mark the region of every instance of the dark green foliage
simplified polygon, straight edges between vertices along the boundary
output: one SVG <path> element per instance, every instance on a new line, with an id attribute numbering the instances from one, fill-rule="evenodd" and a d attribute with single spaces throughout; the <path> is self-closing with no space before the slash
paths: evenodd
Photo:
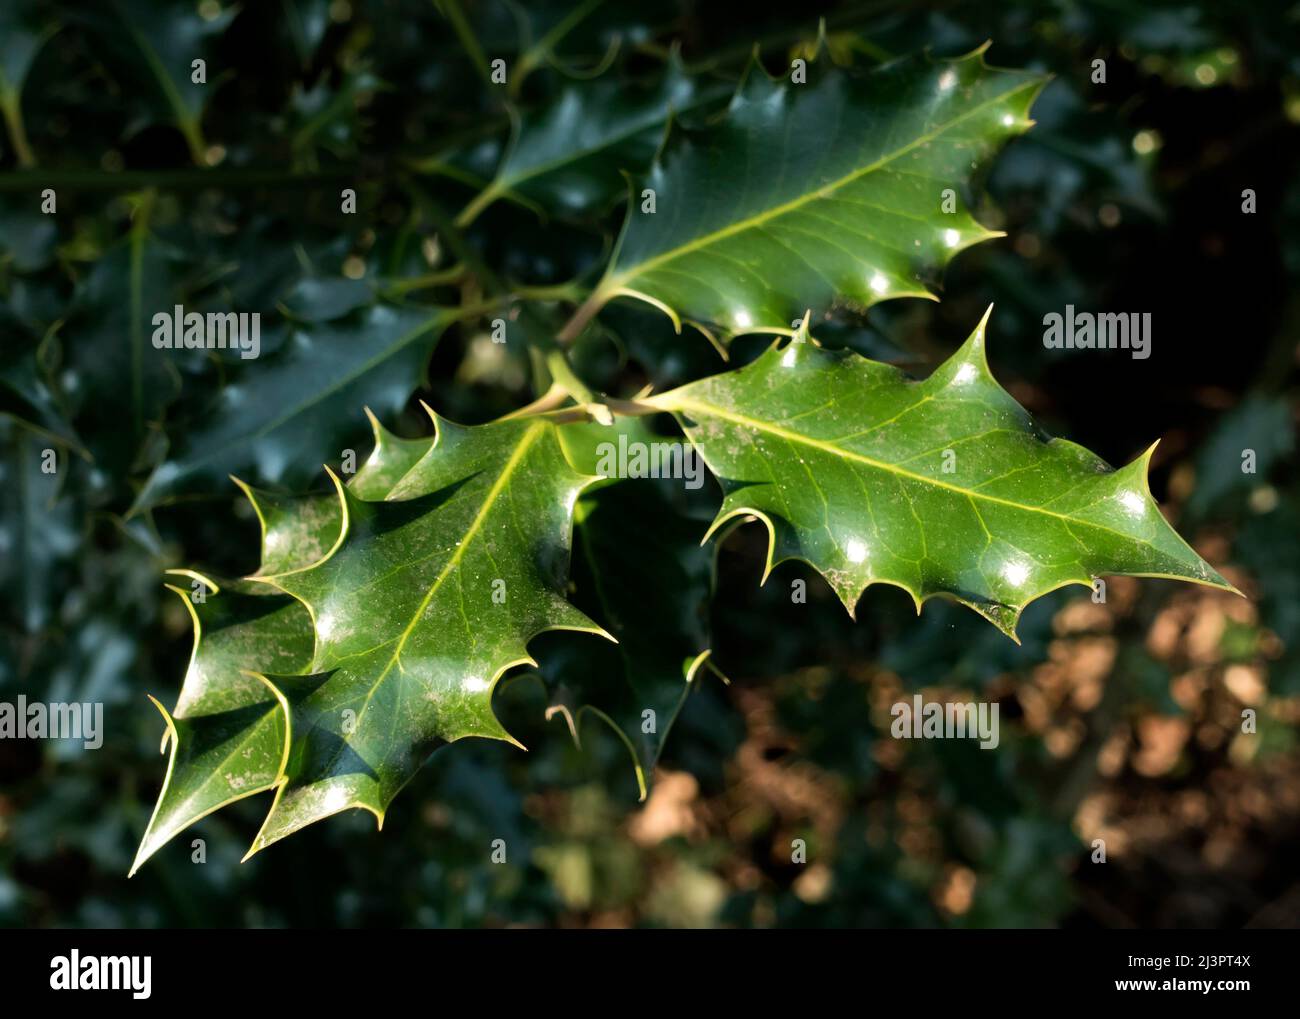
<path id="1" fill-rule="evenodd" d="M 1282 825 L 1217 826 L 1216 777 L 1294 779 L 1299 498 L 1294 458 L 1297 229 L 1296 26 L 1277 10 L 1174 3 L 1060 12 L 1056 3 L 828 6 L 819 44 L 818 11 L 754 7 L 742 23 L 722 5 L 418 3 L 11 3 L 0 22 L 0 696 L 103 702 L 105 747 L 0 741 L 0 923 L 88 925 L 589 923 L 900 926 L 1244 922 L 1285 892 L 1284 872 L 1245 864 L 1207 909 L 1160 901 L 1140 873 L 1212 832 L 1287 857 Z M 421 400 L 466 426 L 493 420 L 543 395 L 560 371 L 549 344 L 590 292 L 611 279 L 706 327 L 716 342 L 622 296 L 570 339 L 567 364 L 588 387 L 629 400 L 752 362 L 772 337 L 724 337 L 817 310 L 813 336 L 928 377 L 992 301 L 995 373 L 1044 428 L 1125 464 L 1162 436 L 1150 484 L 1183 533 L 1251 602 L 1154 581 L 1114 585 L 1108 606 L 1059 590 L 1024 609 L 1017 646 L 962 607 L 933 602 L 919 619 L 902 591 L 869 587 L 850 621 L 823 577 L 800 561 L 778 566 L 761 589 L 767 536 L 754 526 L 698 547 L 721 496 L 645 480 L 585 489 L 575 508 L 570 603 L 623 641 L 546 632 L 480 708 L 526 747 L 473 739 L 432 757 L 375 833 L 373 818 L 354 811 L 239 865 L 269 808 L 286 702 L 320 703 L 323 690 L 283 679 L 309 670 L 297 602 L 225 579 L 257 571 L 258 517 L 227 475 L 246 481 L 268 526 L 299 527 L 288 548 L 325 545 L 336 520 L 317 502 L 311 541 L 285 499 L 370 454 L 374 411 L 405 474 L 430 436 Z M 841 235 L 823 223 L 811 277 L 781 266 L 774 286 L 701 287 L 708 259 L 673 277 L 635 272 L 642 253 L 668 251 L 682 222 L 633 220 L 616 255 L 627 196 L 654 180 L 662 204 L 707 161 L 738 82 L 754 105 L 798 56 L 809 60 L 808 105 L 839 75 L 860 82 L 887 59 L 931 47 L 934 61 L 970 54 L 990 39 L 989 64 L 1026 69 L 1010 144 L 963 181 L 960 243 L 1007 231 L 954 259 L 937 249 L 880 287 L 831 250 Z M 171 788 L 147 847 L 157 854 L 126 882 L 165 764 L 148 692 L 166 707 L 186 753 L 267 736 L 234 788 Z M 923 689 L 996 699 L 1004 711 L 1001 749 L 889 739 L 889 702 Z M 1157 328 L 1151 361 L 1044 350 L 1041 317 L 1064 307 L 1153 310 Z M 1138 833 L 1156 780 L 1170 792 L 1209 790 L 1209 820 L 1089 870 L 1093 793 L 1109 798 L 1114 824 Z M 188 310 L 261 312 L 261 354 L 153 349 L 151 314 L 180 303 Z M 177 698 L 193 643 L 183 567 L 221 587 L 192 609 L 216 637 L 188 667 L 234 675 L 217 700 Z M 1193 733 L 1167 763 L 1144 758 L 1156 716 Z M 686 226 L 755 195 L 723 183 Z M 1103 694 L 1056 697 L 1061 679 L 1096 673 Z M 248 795 L 161 849 L 166 837 L 211 805 Z M 381 463 L 353 482 L 361 500 L 382 499 Z M 1258 743 L 1232 735 L 1245 705 L 1260 711 Z M 770 259 L 781 229 L 727 254 Z M 627 746 L 650 780 L 651 804 L 639 807 Z M 1096 771 L 1111 738 L 1125 740 L 1119 771 Z M 1033 131 L 1011 141 L 1044 72 Z M 379 810 L 421 761 L 411 760 L 375 796 Z M 915 283 L 944 301 L 885 301 Z M 1207 647 L 1187 634 L 1209 615 L 1221 621 Z M 293 758 L 289 771 L 325 761 L 315 744 Z M 641 705 L 657 707 L 658 732 L 641 733 Z M 1241 189 L 1257 191 L 1260 213 L 1241 214 Z M 790 863 L 791 840 L 806 840 L 809 865 Z M 274 651 L 246 658 L 259 635 L 274 634 Z M 1258 474 L 1240 473 L 1244 445 L 1256 449 Z M 1107 59 L 1107 85 L 1089 80 L 1097 56 Z M 58 214 L 40 212 L 44 188 L 56 191 Z M 191 839 L 205 839 L 206 864 L 191 863 Z M 207 84 L 190 81 L 194 58 L 206 60 Z M 505 86 L 489 81 L 496 58 L 510 71 Z M 1187 676 L 1212 693 L 1189 701 Z M 796 105 L 810 136 L 819 118 Z"/>

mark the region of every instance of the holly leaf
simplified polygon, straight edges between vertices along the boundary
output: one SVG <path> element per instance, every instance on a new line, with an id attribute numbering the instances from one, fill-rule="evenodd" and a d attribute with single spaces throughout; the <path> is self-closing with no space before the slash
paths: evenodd
<path id="1" fill-rule="evenodd" d="M 388 804 L 435 748 L 470 735 L 512 741 L 489 706 L 495 681 L 512 666 L 532 662 L 526 644 L 540 632 L 555 629 L 603 632 L 564 599 L 572 510 L 580 492 L 593 480 L 568 465 L 551 422 L 520 419 L 467 428 L 436 417 L 437 439 L 380 501 L 367 501 L 338 484 L 343 530 L 335 546 L 313 566 L 257 578 L 295 596 L 311 612 L 317 645 L 307 674 L 267 676 L 285 695 L 292 722 L 288 769 L 252 853 L 309 824 L 351 806 L 370 810 L 381 823 Z"/>
<path id="2" fill-rule="evenodd" d="M 576 471 L 564 456 L 554 423 L 531 417 L 466 428 L 437 417 L 434 440 L 398 440 L 373 419 L 377 448 L 347 489 L 333 476 L 335 494 L 296 499 L 245 488 L 262 525 L 262 566 L 255 575 L 196 606 L 196 653 L 178 707 L 167 719 L 173 754 L 169 776 L 135 866 L 190 822 L 239 796 L 276 788 L 276 797 L 249 855 L 317 820 L 354 806 L 372 811 L 381 822 L 387 805 L 435 748 L 470 735 L 513 741 L 489 706 L 496 680 L 513 665 L 533 663 L 526 646 L 539 633 L 557 628 L 608 635 L 564 599 L 573 506 L 593 478 Z M 204 617 L 217 611 L 241 613 L 236 623 L 213 629 Z M 232 753 L 246 763 L 229 768 Z"/>
<path id="3" fill-rule="evenodd" d="M 650 164 L 671 116 L 680 115 L 721 99 L 726 93 L 720 86 L 701 85 L 685 73 L 675 55 L 664 78 L 649 87 L 637 89 L 612 79 L 569 84 L 538 115 L 522 120 L 493 180 L 477 196 L 462 218 L 468 220 L 502 197 L 542 210 L 580 215 L 613 200 L 623 191 L 622 171 L 640 172 Z"/>
<path id="4" fill-rule="evenodd" d="M 850 613 L 867 585 L 882 582 L 906 589 L 917 605 L 942 594 L 972 608 L 1013 639 L 1023 606 L 1051 590 L 1110 574 L 1174 578 L 1235 591 L 1176 534 L 1151 496 L 1146 478 L 1152 448 L 1119 471 L 1074 442 L 1047 437 L 993 377 L 984 357 L 987 314 L 966 343 L 925 381 L 909 380 L 897 369 L 848 352 L 821 349 L 801 334 L 782 349 L 775 346 L 746 368 L 694 382 L 650 401 L 674 412 L 726 494 L 711 533 L 730 520 L 751 515 L 763 521 L 770 533 L 767 571 L 789 558 L 809 562 L 825 577 Z"/>
<path id="5" fill-rule="evenodd" d="M 204 81 L 195 81 L 194 59 L 208 57 L 207 46 L 229 26 L 238 12 L 237 8 L 221 9 L 211 17 L 195 17 L 193 7 L 181 0 L 151 0 L 114 0 L 112 8 L 130 45 L 122 47 L 112 25 L 105 25 L 103 38 L 130 54 L 129 68 L 141 65 L 138 72 L 152 79 L 154 104 L 160 117 L 171 119 L 184 136 L 194 163 L 206 166 L 206 147 L 201 122 L 206 105 L 218 86 L 216 65 L 205 68 Z M 104 20 L 100 12 L 94 12 L 100 21 Z"/>
<path id="6" fill-rule="evenodd" d="M 133 513 L 144 509 L 199 481 L 211 485 L 231 472 L 250 470 L 263 482 L 283 484 L 306 483 L 324 462 L 338 458 L 351 430 L 341 409 L 367 403 L 385 413 L 395 413 L 405 405 L 434 346 L 456 313 L 377 305 L 364 311 L 359 323 L 316 324 L 296 330 L 282 349 L 239 369 L 234 380 L 192 430 L 177 429 L 167 460 L 156 469 L 137 498 Z"/>
<path id="7" fill-rule="evenodd" d="M 64 354 L 65 370 L 61 375 L 61 385 L 78 434 L 83 435 L 99 467 L 112 475 L 127 474 L 150 426 L 156 423 L 181 390 L 180 362 L 194 351 L 158 351 L 151 346 L 151 318 L 157 311 L 169 311 L 181 301 L 181 265 L 174 250 L 160 242 L 149 230 L 147 206 L 138 212 L 128 235 L 98 259 L 78 290 L 72 316 L 57 335 Z"/>
<path id="8" fill-rule="evenodd" d="M 957 60 L 935 60 L 925 55 L 898 60 L 859 77 L 813 64 L 807 72 L 821 76 L 804 84 L 770 80 L 758 67 L 752 68 L 722 121 L 703 132 L 682 131 L 643 184 L 655 195 L 652 213 L 644 191 L 635 195 L 617 252 L 596 292 L 598 301 L 621 295 L 642 299 L 664 310 L 679 328 L 683 319 L 714 324 L 727 334 L 774 329 L 787 332 L 808 307 L 819 315 L 840 304 L 860 308 L 894 297 L 933 297 L 926 280 L 962 249 L 999 234 L 978 224 L 964 202 L 973 177 L 1005 141 L 1029 128 L 1028 109 L 1047 79 L 1035 73 L 992 69 L 983 62 L 983 49 Z"/>
<path id="9" fill-rule="evenodd" d="M 166 721 L 163 750 L 170 750 L 167 776 L 131 869 L 131 874 L 177 833 L 228 803 L 275 788 L 285 770 L 289 724 L 288 707 L 279 691 L 257 672 L 293 672 L 310 663 L 313 641 L 311 618 L 302 604 L 261 584 L 219 581 L 186 571 L 172 571 L 193 579 L 189 589 L 167 585 L 183 599 L 193 620 L 194 646 L 179 699 L 172 713 L 151 697 Z"/>
<path id="10" fill-rule="evenodd" d="M 640 418 L 619 418 L 613 427 L 582 423 L 563 426 L 560 435 L 570 459 L 582 472 L 609 476 L 582 496 L 575 512 L 574 602 L 617 639 L 618 644 L 573 643 L 548 658 L 541 672 L 552 697 L 552 712 L 563 713 L 577 741 L 584 716 L 591 715 L 612 725 L 631 753 L 641 799 L 645 799 L 649 776 L 695 680 L 709 667 L 710 645 L 708 605 L 713 586 L 713 555 L 699 540 L 703 525 L 682 479 L 619 478 L 606 458 L 619 442 L 673 444 L 681 441 L 651 434 Z"/>

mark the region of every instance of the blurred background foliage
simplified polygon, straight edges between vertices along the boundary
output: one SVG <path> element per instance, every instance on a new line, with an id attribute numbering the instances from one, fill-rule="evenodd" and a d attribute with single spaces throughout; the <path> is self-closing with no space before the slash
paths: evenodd
<path id="1" fill-rule="evenodd" d="M 1286 926 L 1300 921 L 1300 754 L 1300 482 L 1294 454 L 1300 297 L 1300 5 L 1293 3 L 875 1 L 826 5 L 372 0 L 113 0 L 92 4 L 6 2 L 0 23 L 0 698 L 102 701 L 108 730 L 102 750 L 18 740 L 0 741 L 0 923 L 8 925 Z M 927 373 L 994 301 L 991 359 L 998 376 L 1044 425 L 1122 463 L 1159 437 L 1152 487 L 1182 531 L 1249 599 L 1158 581 L 1112 581 L 1105 605 L 1062 591 L 1026 611 L 1019 648 L 963 608 L 931 602 L 919 620 L 901 591 L 871 588 L 852 623 L 814 572 L 787 563 L 760 589 L 763 529 L 741 527 L 718 552 L 713 658 L 733 682 L 701 681 L 674 727 L 647 803 L 639 805 L 626 751 L 610 730 L 586 723 L 578 750 L 530 673 L 501 685 L 496 710 L 531 751 L 471 740 L 436 755 L 376 833 L 370 816 L 345 815 L 239 865 L 265 802 L 247 800 L 204 820 L 127 882 L 125 875 L 164 771 L 160 720 L 144 693 L 172 700 L 190 652 L 190 624 L 161 571 L 190 564 L 229 574 L 254 568 L 256 525 L 226 473 L 272 488 L 319 485 L 321 463 L 370 446 L 363 404 L 406 435 L 422 434 L 418 398 L 459 421 L 483 421 L 531 400 L 537 369 L 515 328 L 506 347 L 490 343 L 486 316 L 428 332 L 429 306 L 510 292 L 528 328 L 550 329 L 576 282 L 591 279 L 622 216 L 623 178 L 644 172 L 665 129 L 651 118 L 607 159 L 520 187 L 514 199 L 466 209 L 508 151 L 512 128 L 565 131 L 625 116 L 682 80 L 694 91 L 679 116 L 706 120 L 724 101 L 755 45 L 772 72 L 801 55 L 862 68 L 926 46 L 952 56 L 991 40 L 990 63 L 1052 71 L 1032 129 L 997 160 L 981 219 L 1008 237 L 962 254 L 945 278 L 942 304 L 899 299 L 819 328 L 821 338 Z M 616 393 L 671 384 L 722 368 L 710 344 L 641 307 L 614 307 L 576 356 L 586 379 Z M 263 358 L 198 351 L 131 362 L 139 309 L 261 311 Z M 998 701 L 1002 746 L 889 739 L 889 705 L 916 692 Z M 1070 303 L 1082 310 L 1151 311 L 1153 357 L 1043 350 L 1041 317 Z M 576 653 L 560 634 L 536 642 L 543 664 Z M 489 60 L 507 60 L 508 86 L 486 83 Z M 342 188 L 356 189 L 358 214 L 340 212 Z M 1241 734 L 1242 709 L 1258 712 L 1258 734 Z M 206 864 L 191 863 L 191 838 L 206 840 Z M 791 604 L 794 579 L 808 582 L 808 604 Z M 1242 449 L 1257 451 L 1257 474 L 1242 474 Z M 507 862 L 490 862 L 491 840 L 506 839 Z M 56 190 L 57 214 L 41 214 L 44 188 Z M 206 60 L 207 84 L 189 80 L 196 58 Z"/>

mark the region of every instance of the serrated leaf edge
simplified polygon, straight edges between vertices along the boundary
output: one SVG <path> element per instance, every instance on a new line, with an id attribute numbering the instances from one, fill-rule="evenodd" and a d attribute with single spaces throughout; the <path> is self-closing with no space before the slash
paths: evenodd
<path id="1" fill-rule="evenodd" d="M 921 596 L 907 585 L 887 579 L 870 579 L 854 593 L 849 594 L 832 586 L 851 618 L 856 621 L 856 607 L 866 589 L 874 585 L 899 587 L 911 597 L 919 617 L 923 604 L 936 597 L 950 600 L 966 606 L 990 622 L 1017 644 L 1021 643 L 1016 631 L 1023 610 L 1033 601 L 1068 586 L 1092 587 L 1093 577 L 1072 579 L 1026 597 L 1022 601 L 1004 606 L 1013 612 L 1012 620 L 1005 622 L 995 613 L 983 610 L 980 604 L 948 591 L 937 591 Z M 721 510 L 701 540 L 701 545 L 709 541 L 728 522 L 746 518 L 758 520 L 767 528 L 769 540 L 760 586 L 764 585 L 776 566 L 788 560 L 803 561 L 817 570 L 815 563 L 795 554 L 775 561 L 776 532 L 774 523 L 764 511 L 752 506 L 736 506 L 728 510 Z M 993 309 L 991 304 L 966 342 L 936 369 L 929 378 L 965 364 L 973 365 L 984 379 L 1006 392 L 993 376 L 986 357 L 985 330 Z M 1129 464 L 1111 470 L 1115 474 L 1131 473 L 1138 482 L 1142 495 L 1156 513 L 1164 518 L 1150 489 L 1148 473 L 1150 460 L 1158 444 L 1158 439 Z M 1161 573 L 1126 573 L 1122 575 L 1144 578 L 1180 580 L 1245 596 L 1207 563 L 1208 579 Z M 677 395 L 686 386 L 643 400 L 677 415 L 697 402 Z M 917 480 L 970 495 L 967 491 L 921 475 L 916 475 Z M 740 422 L 743 416 L 725 413 L 710 405 L 699 405 L 711 414 Z M 807 332 L 807 315 L 792 343 L 814 342 Z M 1170 531 L 1195 558 L 1205 562 L 1171 526 Z M 870 460 L 873 466 L 898 473 L 898 468 L 883 461 Z M 782 345 L 777 339 L 762 357 L 769 356 Z M 824 444 L 796 435 L 795 440 L 817 446 Z M 1071 441 L 1054 436 L 1045 443 L 1067 443 Z M 775 431 L 762 428 L 762 422 L 752 421 L 757 430 Z M 1026 505 L 1012 504 L 1018 509 L 1035 509 Z M 843 455 L 841 450 L 831 449 L 835 455 Z M 1099 524 L 1088 524 L 1106 530 L 1111 530 Z M 697 446 L 697 450 L 704 459 L 704 451 Z"/>

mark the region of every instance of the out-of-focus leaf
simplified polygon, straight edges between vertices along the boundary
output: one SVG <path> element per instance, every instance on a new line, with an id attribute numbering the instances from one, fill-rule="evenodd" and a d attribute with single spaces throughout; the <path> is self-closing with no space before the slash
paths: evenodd
<path id="1" fill-rule="evenodd" d="M 0 197 L 0 213 L 6 225 L 0 240 L 0 264 L 7 264 L 19 272 L 28 273 L 43 269 L 53 261 L 58 234 L 55 217 L 42 213 L 38 195 L 23 195 L 16 198 L 9 196 Z M 0 103 L 4 96 L 0 92 Z"/>
<path id="2" fill-rule="evenodd" d="M 75 425 L 103 470 L 124 475 L 131 465 L 149 425 L 156 423 L 180 390 L 179 362 L 195 352 L 153 348 L 153 315 L 171 312 L 180 301 L 179 278 L 181 269 L 177 257 L 148 231 L 147 216 L 141 212 L 126 239 L 114 245 L 96 262 L 78 292 L 71 317 L 58 334 L 65 367 L 58 378 Z"/>
<path id="3" fill-rule="evenodd" d="M 564 709 L 576 731 L 585 711 L 606 718 L 624 738 L 632 754 L 642 795 L 672 726 L 710 651 L 706 609 L 712 589 L 712 552 L 699 544 L 708 522 L 691 515 L 682 478 L 617 479 L 594 488 L 579 501 L 575 516 L 574 602 L 618 640 L 618 645 L 584 643 L 579 653 L 549 659 L 541 672 L 553 694 L 553 705 Z M 640 426 L 640 419 L 618 419 L 614 428 L 591 424 L 565 425 L 560 432 L 571 461 L 585 473 L 598 473 L 608 452 L 605 442 L 617 449 L 620 437 L 635 443 L 661 442 L 662 448 L 681 447 L 680 441 L 654 435 Z"/>
<path id="4" fill-rule="evenodd" d="M 6 334 L 6 346 L 0 353 L 0 414 L 11 414 L 31 426 L 55 436 L 65 444 L 81 452 L 83 447 L 57 405 L 38 365 L 39 343 L 5 306 L 0 306 L 0 330 Z"/>
<path id="5" fill-rule="evenodd" d="M 66 456 L 36 435 L 0 417 L 0 603 L 19 626 L 30 632 L 38 632 L 50 618 L 53 598 L 60 591 L 56 564 L 75 550 L 79 539 L 69 502 L 58 497 L 62 479 L 68 468 Z"/>
<path id="6" fill-rule="evenodd" d="M 14 144 L 16 159 L 20 165 L 31 165 L 36 161 L 28 143 L 23 125 L 22 100 L 24 83 L 37 53 L 55 29 L 48 19 L 48 12 L 31 0 L 10 0 L 0 11 L 0 110 L 9 140 Z"/>
<path id="7" fill-rule="evenodd" d="M 313 323 L 331 321 L 374 301 L 374 290 L 366 280 L 355 280 L 344 277 L 332 278 L 308 276 L 296 283 L 284 299 L 285 308 L 295 318 L 301 321 Z"/>
<path id="8" fill-rule="evenodd" d="M 112 0 L 112 7 L 134 50 L 134 61 L 141 63 L 154 84 L 159 108 L 182 132 L 195 162 L 201 165 L 206 161 L 205 143 L 201 126 L 203 111 L 217 87 L 220 68 L 207 61 L 206 43 L 226 30 L 238 11 L 234 6 L 218 9 L 214 16 L 196 16 L 193 5 L 183 0 Z M 204 82 L 196 82 L 192 64 L 198 58 L 207 62 Z"/>
<path id="9" fill-rule="evenodd" d="M 1295 436 L 1294 414 L 1285 398 L 1256 395 L 1248 398 L 1226 415 L 1202 447 L 1196 458 L 1196 486 L 1188 500 L 1187 509 L 1190 514 L 1200 517 L 1220 506 L 1232 495 L 1249 489 L 1266 480 L 1275 464 L 1293 452 Z"/>
<path id="10" fill-rule="evenodd" d="M 134 503 L 137 512 L 196 482 L 212 483 L 228 474 L 251 470 L 258 481 L 275 484 L 304 483 L 318 472 L 321 464 L 341 456 L 340 441 L 354 428 L 353 409 L 364 404 L 383 414 L 396 413 L 407 401 L 435 343 L 456 313 L 376 305 L 364 311 L 358 321 L 316 325 L 296 331 L 283 349 L 272 356 L 251 361 L 225 389 L 198 426 L 176 438 L 165 462 L 157 468 Z"/>
<path id="11" fill-rule="evenodd" d="M 702 84 L 688 77 L 674 58 L 665 77 L 651 87 L 637 90 L 618 81 L 604 79 L 568 85 L 545 109 L 524 119 L 492 182 L 479 193 L 463 218 L 469 219 L 501 197 L 510 197 L 543 209 L 572 214 L 584 213 L 613 201 L 626 190 L 621 172 L 640 173 L 650 164 L 670 116 L 678 116 L 726 97 L 729 88 Z"/>

